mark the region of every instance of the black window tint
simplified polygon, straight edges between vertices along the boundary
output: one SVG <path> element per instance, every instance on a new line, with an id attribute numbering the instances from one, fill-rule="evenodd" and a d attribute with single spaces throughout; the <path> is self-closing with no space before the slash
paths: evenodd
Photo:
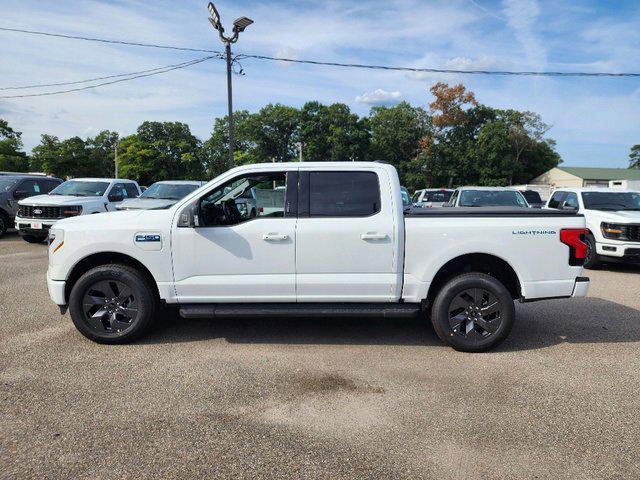
<path id="1" fill-rule="evenodd" d="M 48 180 L 44 183 L 44 187 L 43 187 L 45 191 L 42 193 L 48 193 L 59 185 L 60 185 L 61 182 L 52 180 Z"/>
<path id="2" fill-rule="evenodd" d="M 565 194 L 565 192 L 555 192 L 549 202 L 548 207 L 557 209 L 560 208 L 561 201 Z"/>
<path id="3" fill-rule="evenodd" d="M 127 196 L 127 198 L 136 198 L 139 194 L 134 184 L 130 183 L 125 183 L 124 186 Z"/>
<path id="4" fill-rule="evenodd" d="M 37 180 L 28 179 L 28 180 L 23 181 L 17 189 L 17 190 L 24 191 L 28 192 L 29 196 L 39 195 L 42 194 L 47 193 L 46 189 L 44 188 L 43 181 Z"/>
<path id="5" fill-rule="evenodd" d="M 309 190 L 310 194 L 309 211 L 310 216 L 334 216 L 338 217 L 351 216 L 366 216 L 374 214 L 380 211 L 380 194 L 377 174 L 371 172 L 311 172 L 309 176 Z"/>

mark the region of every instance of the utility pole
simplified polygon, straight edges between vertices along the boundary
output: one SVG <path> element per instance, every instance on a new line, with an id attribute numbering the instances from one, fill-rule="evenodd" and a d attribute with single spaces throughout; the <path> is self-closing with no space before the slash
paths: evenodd
<path id="1" fill-rule="evenodd" d="M 234 167 L 234 158 L 233 154 L 234 146 L 233 123 L 232 86 L 232 69 L 231 44 L 236 43 L 240 33 L 244 31 L 246 27 L 254 23 L 252 19 L 242 16 L 233 21 L 233 35 L 229 37 L 224 35 L 224 28 L 221 23 L 220 15 L 212 2 L 209 2 L 208 7 L 210 15 L 209 20 L 212 25 L 218 32 L 220 40 L 225 44 L 227 75 L 228 105 L 228 130 L 229 152 L 229 168 Z"/>
<path id="2" fill-rule="evenodd" d="M 115 152 L 114 157 L 115 169 L 115 173 L 114 178 L 117 179 L 118 179 L 119 172 L 118 169 L 118 146 L 119 140 L 117 140 L 115 144 Z"/>
<path id="3" fill-rule="evenodd" d="M 298 142 L 297 144 L 299 151 L 299 162 L 303 162 L 303 144 L 302 142 Z"/>

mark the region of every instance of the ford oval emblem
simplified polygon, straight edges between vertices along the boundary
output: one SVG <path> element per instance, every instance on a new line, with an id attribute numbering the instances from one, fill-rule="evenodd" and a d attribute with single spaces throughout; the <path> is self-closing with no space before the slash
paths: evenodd
<path id="1" fill-rule="evenodd" d="M 33 213 L 36 215 L 40 215 L 44 212 L 40 209 L 34 209 Z"/>

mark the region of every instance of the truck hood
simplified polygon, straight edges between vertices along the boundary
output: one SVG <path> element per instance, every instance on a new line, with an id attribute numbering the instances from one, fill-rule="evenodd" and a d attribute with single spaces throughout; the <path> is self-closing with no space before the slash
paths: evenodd
<path id="1" fill-rule="evenodd" d="M 602 221 L 614 223 L 616 222 L 627 223 L 640 223 L 640 211 L 609 211 L 589 210 L 584 213 L 588 213 L 588 217 Z"/>
<path id="2" fill-rule="evenodd" d="M 112 225 L 117 225 L 118 227 L 130 225 L 137 225 L 139 217 L 144 211 L 122 211 L 120 212 L 106 212 L 98 214 L 88 215 L 82 215 L 59 220 L 56 222 L 55 226 L 64 228 L 67 227 L 74 228 L 79 227 L 83 229 L 87 229 L 96 230 L 112 228 Z"/>
<path id="3" fill-rule="evenodd" d="M 166 208 L 171 206 L 175 204 L 178 200 L 166 199 L 140 198 L 133 199 L 128 199 L 121 202 L 115 207 L 119 210 L 142 210 Z"/>
<path id="4" fill-rule="evenodd" d="M 100 203 L 105 203 L 104 197 L 82 197 L 76 196 L 54 195 L 39 195 L 24 199 L 18 202 L 19 205 L 30 206 L 59 206 L 82 205 Z"/>

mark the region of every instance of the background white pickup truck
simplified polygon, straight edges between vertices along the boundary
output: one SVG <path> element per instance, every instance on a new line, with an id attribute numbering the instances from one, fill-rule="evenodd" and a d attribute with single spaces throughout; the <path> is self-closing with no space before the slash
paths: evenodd
<path id="1" fill-rule="evenodd" d="M 547 204 L 546 208 L 577 212 L 585 216 L 586 226 L 589 232 L 585 239 L 588 246 L 585 268 L 598 268 L 602 261 L 634 263 L 640 263 L 640 192 L 632 190 L 591 187 L 592 188 L 566 188 L 555 190 Z"/>
<path id="2" fill-rule="evenodd" d="M 15 225 L 23 239 L 32 243 L 38 243 L 45 240 L 52 225 L 60 219 L 77 216 L 114 211 L 117 205 L 125 199 L 138 197 L 141 192 L 137 182 L 124 179 L 86 178 L 78 178 L 62 183 L 48 194 L 30 197 L 20 201 L 15 221 Z"/>
<path id="3" fill-rule="evenodd" d="M 484 351 L 507 337 L 515 317 L 514 299 L 526 300 L 587 295 L 588 279 L 581 277 L 583 259 L 586 253 L 584 218 L 571 212 L 524 209 L 425 209 L 404 216 L 398 175 L 392 166 L 379 163 L 305 163 L 253 164 L 230 170 L 167 210 L 117 212 L 101 218 L 81 217 L 60 221 L 51 229 L 47 280 L 50 296 L 64 313 L 67 305 L 77 329 L 87 337 L 102 343 L 123 343 L 140 337 L 150 326 L 161 303 L 178 306 L 183 317 L 212 317 L 228 315 L 373 315 L 396 316 L 428 313 L 439 337 L 457 350 Z M 235 200 L 252 188 L 285 192 L 279 205 L 250 218 L 240 214 Z"/>

